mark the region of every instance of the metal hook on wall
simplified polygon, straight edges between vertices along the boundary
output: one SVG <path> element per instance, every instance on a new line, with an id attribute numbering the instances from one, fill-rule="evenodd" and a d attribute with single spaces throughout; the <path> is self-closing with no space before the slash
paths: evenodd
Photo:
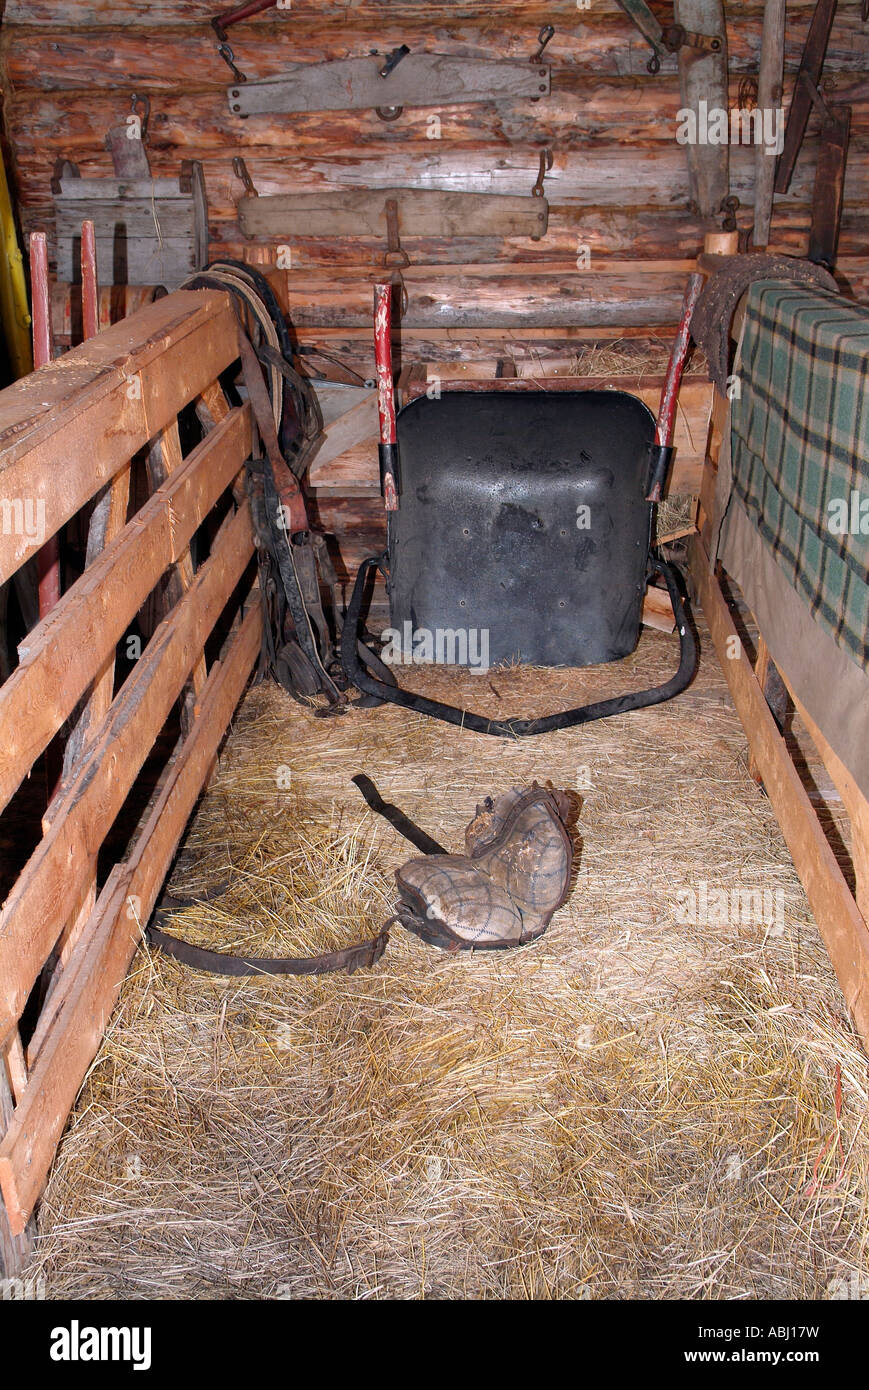
<path id="1" fill-rule="evenodd" d="M 540 151 L 538 177 L 532 189 L 532 196 L 541 198 L 544 197 L 544 183 L 546 173 L 552 169 L 553 163 L 553 154 L 551 149 L 547 147 Z"/>
<path id="2" fill-rule="evenodd" d="M 550 24 L 542 27 L 538 34 L 538 48 L 531 56 L 529 61 L 533 63 L 538 62 L 542 59 L 543 54 L 546 47 L 553 37 L 555 33 L 555 28 Z"/>

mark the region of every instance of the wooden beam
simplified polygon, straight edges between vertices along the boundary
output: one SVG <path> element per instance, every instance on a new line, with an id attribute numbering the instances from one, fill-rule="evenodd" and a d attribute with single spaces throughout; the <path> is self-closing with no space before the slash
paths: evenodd
<path id="1" fill-rule="evenodd" d="M 765 699 L 743 647 L 717 580 L 710 570 L 708 558 L 698 537 L 694 536 L 690 548 L 691 572 L 722 668 L 762 780 L 835 969 L 848 1008 L 864 1043 L 869 1049 L 869 929 L 849 889 Z"/>
<path id="2" fill-rule="evenodd" d="M 239 225 L 244 236 L 286 239 L 296 235 L 333 237 L 387 234 L 386 201 L 392 199 L 398 204 L 399 229 L 401 237 L 466 235 L 541 238 L 547 230 L 549 205 L 545 198 L 507 194 L 446 191 L 411 187 L 384 187 L 242 198 L 238 205 Z M 529 185 L 537 175 L 535 171 L 529 174 Z"/>
<path id="3" fill-rule="evenodd" d="M 189 817 L 260 650 L 261 618 L 257 594 L 221 663 L 214 663 L 204 690 L 200 713 L 193 730 L 181 748 L 128 859 L 112 871 L 61 986 L 60 1005 L 30 1078 L 30 1083 L 0 1145 L 0 1184 L 13 1234 L 23 1231 L 40 1193 L 71 1108 L 89 1066 L 95 1056 L 143 928 L 149 918 Z"/>
<path id="4" fill-rule="evenodd" d="M 49 617 L 30 633 L 20 651 L 20 664 L 0 690 L 0 723 L 4 730 L 4 757 L 0 766 L 0 809 L 5 806 L 28 771 L 80 698 L 167 567 L 180 558 L 199 524 L 234 477 L 249 453 L 251 418 L 247 404 L 228 415 L 194 450 L 61 599 Z"/>
<path id="5" fill-rule="evenodd" d="M 210 556 L 187 593 L 159 627 L 116 698 L 107 717 L 61 796 L 51 825 L 15 883 L 0 913 L 0 1040 L 14 1027 L 37 977 L 67 920 L 70 902 L 86 882 L 93 849 L 102 843 L 184 684 L 196 657 L 250 560 L 254 549 L 251 513 L 247 503 L 224 525 Z"/>

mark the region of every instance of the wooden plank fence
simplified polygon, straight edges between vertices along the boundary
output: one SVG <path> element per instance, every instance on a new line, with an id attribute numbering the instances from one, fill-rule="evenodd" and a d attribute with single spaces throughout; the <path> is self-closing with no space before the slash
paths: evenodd
<path id="1" fill-rule="evenodd" d="M 16 524 L 23 518 L 38 518 L 39 542 L 57 533 L 121 477 L 138 454 L 147 461 L 151 490 L 18 649 L 19 662 L 0 689 L 0 812 L 13 800 L 52 742 L 97 684 L 109 685 L 77 744 L 77 753 L 44 811 L 43 832 L 0 909 L 0 1267 L 12 1268 L 73 1103 L 104 1032 L 129 964 L 260 649 L 261 615 L 253 569 L 254 541 L 249 505 L 239 480 L 253 439 L 249 406 L 229 404 L 218 379 L 237 357 L 234 315 L 227 294 L 181 291 L 161 299 L 0 393 L 0 584 L 10 578 L 33 554 L 36 528 Z M 126 850 L 92 892 L 97 856 L 184 692 L 189 696 L 176 742 Z M 161 583 L 165 613 L 126 678 L 116 689 L 115 654 L 120 639 Z M 189 406 L 200 421 L 201 438 L 183 453 L 178 420 Z M 211 516 L 209 553 L 195 566 L 190 541 Z M 218 657 L 206 664 L 206 645 L 220 617 L 229 628 Z"/>

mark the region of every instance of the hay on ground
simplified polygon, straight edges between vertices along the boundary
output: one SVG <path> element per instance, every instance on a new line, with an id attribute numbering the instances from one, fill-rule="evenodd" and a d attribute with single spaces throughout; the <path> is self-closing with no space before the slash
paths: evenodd
<path id="1" fill-rule="evenodd" d="M 393 869 L 414 851 L 366 808 L 349 778 L 361 769 L 435 837 L 454 848 L 482 796 L 538 777 L 583 796 L 573 891 L 542 939 L 518 951 L 446 956 L 396 928 L 381 964 L 351 977 L 220 980 L 143 950 L 136 958 L 116 1015 L 84 1087 L 44 1198 L 37 1255 L 48 1298 L 828 1298 L 869 1290 L 869 1155 L 867 1066 L 767 799 L 748 775 L 744 738 L 707 640 L 700 674 L 689 692 L 670 704 L 534 741 L 488 740 L 390 707 L 319 720 L 269 684 L 249 691 L 170 884 L 179 896 L 232 879 L 223 897 L 178 912 L 170 928 L 200 944 L 264 954 L 314 952 L 372 935 L 390 913 Z M 500 716 L 529 714 L 662 679 L 675 665 L 675 638 L 644 631 L 636 657 L 597 671 L 401 671 L 402 682 Z M 731 906 L 742 891 L 771 893 L 772 912 Z M 722 889 L 731 905 L 723 921 L 708 906 Z M 837 1068 L 844 1105 L 836 1116 Z"/>

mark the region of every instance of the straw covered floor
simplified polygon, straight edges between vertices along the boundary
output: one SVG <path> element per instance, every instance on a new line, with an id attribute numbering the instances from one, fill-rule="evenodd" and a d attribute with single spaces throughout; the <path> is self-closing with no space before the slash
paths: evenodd
<path id="1" fill-rule="evenodd" d="M 744 738 L 703 627 L 703 663 L 692 689 L 676 701 L 566 733 L 515 743 L 481 737 L 389 707 L 320 720 L 269 683 L 248 691 L 170 881 L 181 897 L 229 880 L 223 895 L 176 913 L 168 928 L 204 946 L 269 955 L 333 950 L 375 932 L 391 912 L 394 868 L 416 852 L 365 806 L 350 779 L 358 770 L 452 850 L 482 797 L 538 778 L 582 796 L 573 890 L 542 939 L 514 952 L 444 955 L 395 926 L 385 956 L 371 972 L 316 978 L 213 979 L 142 948 L 73 1115 L 43 1202 L 35 1268 L 49 1298 L 369 1298 L 808 1299 L 869 1295 L 869 1153 L 867 1061 L 848 1022 L 831 967 L 765 795 L 749 776 Z M 592 672 L 498 669 L 486 675 L 416 668 L 399 671 L 402 683 L 499 716 L 529 715 L 663 679 L 676 665 L 676 638 L 645 629 L 635 656 Z"/>

